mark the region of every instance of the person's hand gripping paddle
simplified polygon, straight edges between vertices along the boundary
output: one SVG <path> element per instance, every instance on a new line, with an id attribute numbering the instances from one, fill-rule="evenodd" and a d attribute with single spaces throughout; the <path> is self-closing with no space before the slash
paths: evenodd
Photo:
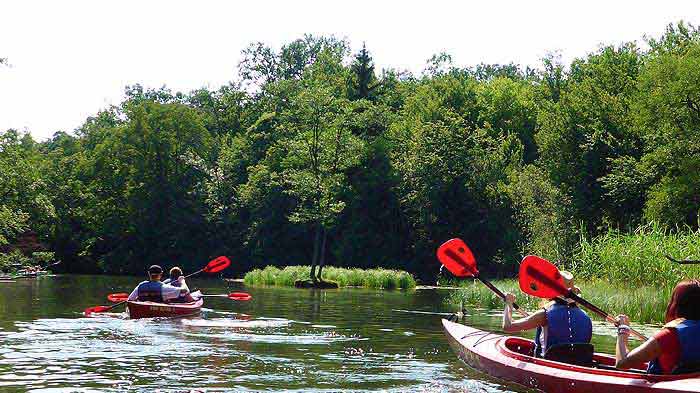
<path id="1" fill-rule="evenodd" d="M 231 264 L 230 260 L 224 256 L 220 256 L 210 261 L 204 268 L 203 268 L 184 277 L 187 278 L 202 272 L 213 274 L 224 270 Z M 93 313 L 100 313 L 109 311 L 127 302 L 126 298 L 121 297 L 122 293 L 118 293 L 116 294 L 112 294 L 107 298 L 111 301 L 116 301 L 114 299 L 118 299 L 119 302 L 111 306 L 97 306 L 86 308 L 83 315 L 88 316 Z"/>
<path id="2" fill-rule="evenodd" d="M 530 255 L 525 257 L 521 263 L 519 273 L 519 284 L 522 291 L 526 294 L 545 299 L 552 299 L 558 297 L 564 297 L 572 300 L 604 318 L 609 322 L 616 323 L 616 319 L 612 316 L 579 296 L 566 286 L 563 276 L 557 267 L 549 261 L 537 256 Z M 643 340 L 648 340 L 645 336 L 631 328 L 630 333 Z"/>
<path id="3" fill-rule="evenodd" d="M 442 244 L 437 251 L 437 256 L 440 262 L 454 275 L 461 278 L 466 278 L 473 277 L 480 281 L 505 301 L 505 294 L 496 287 L 489 281 L 481 277 L 478 270 L 475 259 L 471 251 L 461 239 L 455 238 Z M 520 309 L 518 305 L 513 302 L 513 308 L 519 312 L 522 316 L 529 316 L 526 312 Z"/>

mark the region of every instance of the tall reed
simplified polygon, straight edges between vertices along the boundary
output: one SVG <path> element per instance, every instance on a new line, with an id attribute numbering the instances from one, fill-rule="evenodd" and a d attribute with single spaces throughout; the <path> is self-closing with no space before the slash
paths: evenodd
<path id="1" fill-rule="evenodd" d="M 654 223 L 639 228 L 633 233 L 624 233 L 612 230 L 592 240 L 582 239 L 578 251 L 567 267 L 579 277 L 591 280 L 600 280 L 632 286 L 639 284 L 655 287 L 667 287 L 672 286 L 682 279 L 700 277 L 700 265 L 682 265 L 669 261 L 665 255 L 680 259 L 687 258 L 700 259 L 700 230 L 668 231 Z"/>

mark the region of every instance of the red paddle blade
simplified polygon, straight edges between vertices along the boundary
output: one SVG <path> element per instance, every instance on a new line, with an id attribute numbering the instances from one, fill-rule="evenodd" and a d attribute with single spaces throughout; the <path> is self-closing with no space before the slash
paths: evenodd
<path id="1" fill-rule="evenodd" d="M 104 306 L 94 306 L 96 307 L 91 307 L 84 310 L 84 315 L 87 316 L 88 316 L 93 313 L 98 313 L 110 310 L 111 308 L 112 307 Z"/>
<path id="2" fill-rule="evenodd" d="M 520 287 L 523 292 L 533 296 L 549 299 L 561 296 L 565 296 L 569 291 L 557 267 L 550 262 L 537 256 L 529 255 L 524 258 L 521 263 L 519 273 L 519 283 Z"/>
<path id="3" fill-rule="evenodd" d="M 243 292 L 236 292 L 228 294 L 228 298 L 232 300 L 243 301 L 248 301 L 252 299 L 252 297 L 250 294 Z"/>
<path id="4" fill-rule="evenodd" d="M 227 268 L 231 263 L 227 257 L 223 256 L 220 256 L 215 259 L 210 261 L 207 265 L 202 271 L 209 273 L 216 273 L 221 271 Z"/>
<path id="5" fill-rule="evenodd" d="M 469 277 L 477 275 L 479 273 L 477 268 L 475 259 L 471 251 L 461 239 L 455 238 L 442 244 L 437 251 L 437 256 L 440 262 L 453 274 L 458 277 Z"/>
<path id="6" fill-rule="evenodd" d="M 108 300 L 115 303 L 125 301 L 128 299 L 129 294 L 127 293 L 113 293 L 115 294 L 110 294 L 107 296 Z"/>

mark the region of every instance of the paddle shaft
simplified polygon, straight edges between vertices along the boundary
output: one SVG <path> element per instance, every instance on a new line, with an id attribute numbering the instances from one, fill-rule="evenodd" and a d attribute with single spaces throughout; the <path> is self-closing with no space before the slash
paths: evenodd
<path id="1" fill-rule="evenodd" d="M 580 304 L 614 324 L 617 325 L 617 320 L 612 316 L 591 303 L 572 292 L 570 292 L 566 297 L 570 298 Z M 630 333 L 642 340 L 646 341 L 648 338 L 634 329 L 630 328 Z"/>
<path id="2" fill-rule="evenodd" d="M 229 297 L 229 295 L 225 294 L 213 294 L 207 295 L 203 294 L 198 297 Z"/>
<path id="3" fill-rule="evenodd" d="M 692 259 L 679 260 L 674 258 L 669 255 L 665 255 L 667 259 L 668 259 L 673 262 L 680 264 L 700 264 L 700 260 L 690 260 Z"/>
<path id="4" fill-rule="evenodd" d="M 188 278 L 199 273 L 203 271 L 205 269 L 201 269 L 197 271 L 192 273 L 185 276 L 184 278 Z"/>
<path id="5" fill-rule="evenodd" d="M 121 305 L 126 303 L 129 300 L 126 300 L 122 301 L 113 305 L 108 308 L 98 312 L 99 313 L 109 311 Z"/>
<path id="6" fill-rule="evenodd" d="M 495 286 L 489 281 L 483 278 L 480 275 L 476 274 L 478 275 L 473 276 L 485 285 L 495 293 L 502 299 L 505 301 L 506 297 L 504 293 Z M 514 309 L 518 311 L 521 315 L 527 317 L 528 313 L 520 309 L 520 307 L 515 303 L 512 304 L 512 305 Z"/>

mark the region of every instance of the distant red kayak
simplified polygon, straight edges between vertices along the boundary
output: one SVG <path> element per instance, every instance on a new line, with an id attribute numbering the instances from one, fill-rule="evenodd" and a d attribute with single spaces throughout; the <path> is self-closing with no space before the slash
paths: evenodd
<path id="1" fill-rule="evenodd" d="M 622 371 L 614 368 L 615 361 L 614 357 L 596 353 L 593 358 L 600 366 L 595 368 L 572 365 L 528 356 L 535 346 L 533 341 L 517 337 L 510 337 L 483 331 L 443 319 L 442 321 L 450 346 L 465 363 L 474 368 L 495 377 L 548 393 L 643 393 L 700 392 L 700 373 L 681 375 L 649 375 L 640 371 Z"/>
<path id="2" fill-rule="evenodd" d="M 152 302 L 128 301 L 127 305 L 128 315 L 132 319 L 158 317 L 183 317 L 197 315 L 201 312 L 201 308 L 203 305 L 203 299 L 199 298 L 197 301 L 189 303 L 174 303 L 168 304 Z"/>

